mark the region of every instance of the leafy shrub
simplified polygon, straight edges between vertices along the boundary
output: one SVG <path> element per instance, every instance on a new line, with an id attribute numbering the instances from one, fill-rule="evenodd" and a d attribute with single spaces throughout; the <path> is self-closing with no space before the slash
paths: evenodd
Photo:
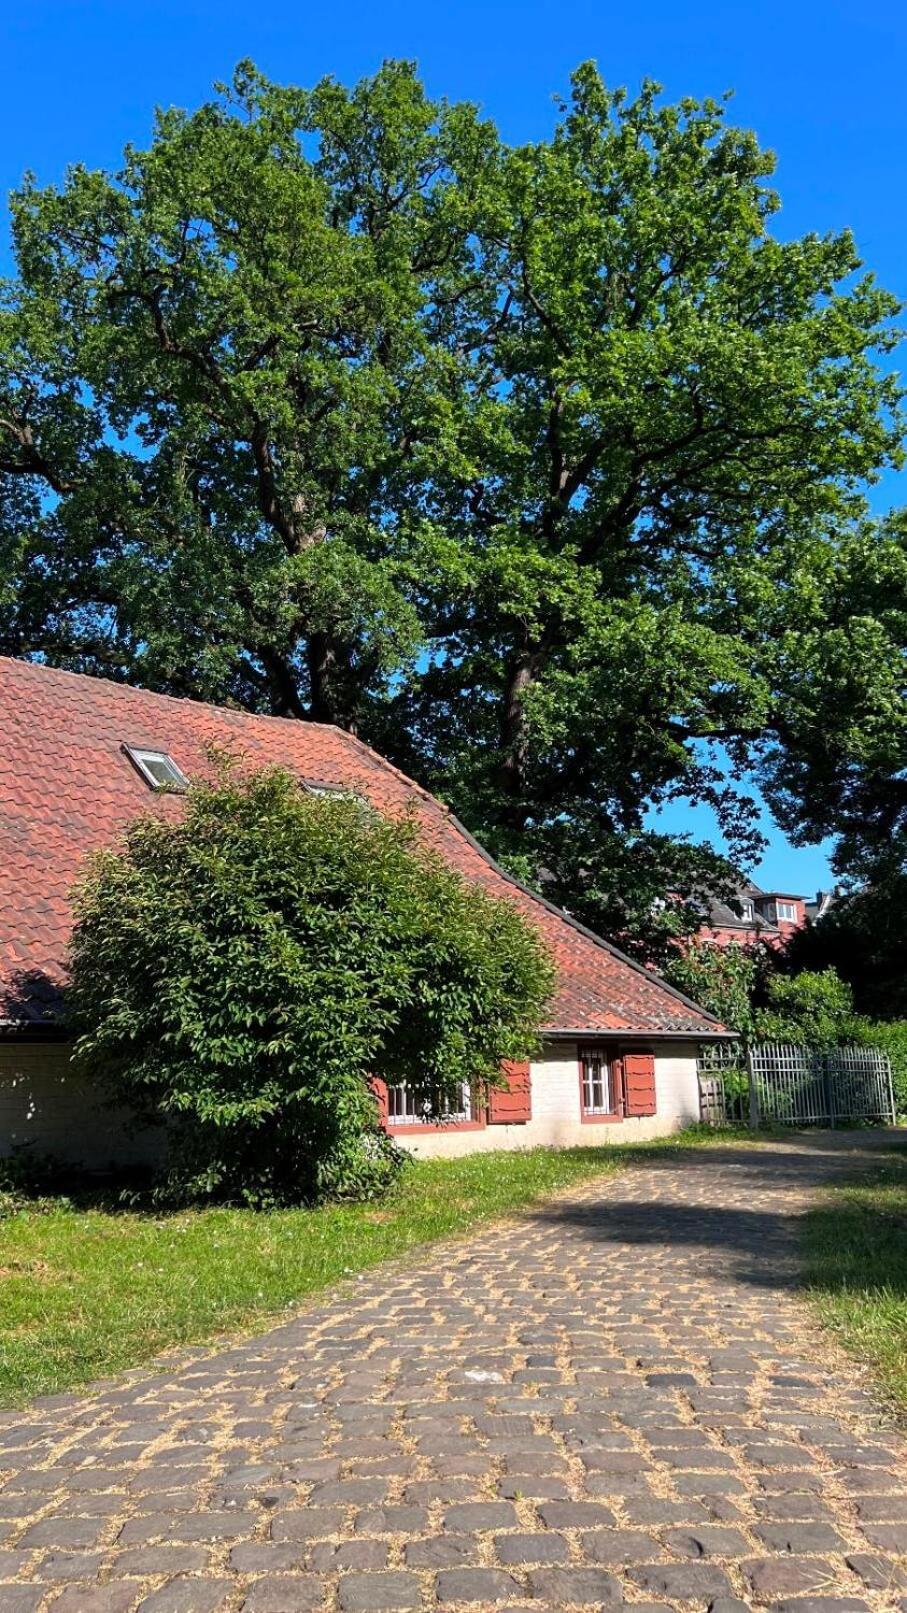
<path id="1" fill-rule="evenodd" d="M 665 975 L 669 982 L 684 992 L 721 1020 L 728 1028 L 745 1035 L 751 1031 L 754 999 L 760 977 L 766 966 L 762 956 L 764 948 L 734 946 L 722 947 L 706 942 L 694 942 L 676 953 L 666 966 Z"/>
<path id="2" fill-rule="evenodd" d="M 887 1054 L 891 1064 L 895 1106 L 899 1115 L 907 1115 L 907 1020 L 875 1021 L 857 1017 L 853 1022 L 851 1040 L 864 1045 L 877 1047 Z"/>
<path id="3" fill-rule="evenodd" d="M 851 1039 L 854 1018 L 853 995 L 850 986 L 841 979 L 832 967 L 818 971 L 804 971 L 795 975 L 776 973 L 768 976 L 764 983 L 765 1006 L 756 1008 L 753 1015 L 753 1034 L 760 1040 L 791 1042 L 814 1047 L 831 1047 Z"/>
<path id="4" fill-rule="evenodd" d="M 225 1198 L 261 1203 L 380 1192 L 399 1168 L 400 1153 L 380 1126 L 368 1078 L 410 1082 L 420 1096 L 452 1097 L 462 1084 L 497 1080 L 501 1059 L 525 1056 L 534 1042 L 553 978 L 536 933 L 514 907 L 468 884 L 420 844 L 413 819 L 385 821 L 354 800 L 310 796 L 280 769 L 246 775 L 222 762 L 213 781 L 193 784 L 178 822 L 147 816 L 129 827 L 122 850 L 98 854 L 76 893 L 70 999 L 80 1061 L 143 1118 L 166 1126 L 170 1138 L 168 1190 L 177 1197 Z"/>

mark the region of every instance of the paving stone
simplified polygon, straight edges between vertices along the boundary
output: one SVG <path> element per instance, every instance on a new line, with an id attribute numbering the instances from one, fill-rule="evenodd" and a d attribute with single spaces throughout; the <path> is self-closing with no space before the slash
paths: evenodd
<path id="1" fill-rule="evenodd" d="M 439 1569 L 474 1563 L 479 1559 L 479 1544 L 473 1535 L 443 1535 L 407 1542 L 404 1548 L 404 1554 L 407 1567 L 414 1569 Z"/>
<path id="2" fill-rule="evenodd" d="M 36 1613 L 46 1594 L 46 1587 L 0 1581 L 0 1613 Z"/>
<path id="3" fill-rule="evenodd" d="M 807 1596 L 778 1602 L 772 1605 L 771 1613 L 869 1613 L 869 1604 L 859 1598 L 826 1596 Z"/>
<path id="4" fill-rule="evenodd" d="M 297 1570 L 303 1567 L 309 1543 L 261 1541 L 243 1541 L 232 1547 L 229 1556 L 229 1566 L 239 1574 L 275 1574 L 290 1570 Z"/>
<path id="5" fill-rule="evenodd" d="M 643 1590 L 666 1596 L 672 1600 L 706 1600 L 734 1593 L 727 1574 L 712 1564 L 696 1563 L 641 1564 L 628 1569 L 628 1578 Z"/>
<path id="6" fill-rule="evenodd" d="M 907 1590 L 907 1570 L 890 1558 L 879 1553 L 851 1553 L 846 1556 L 847 1565 L 859 1576 L 868 1589 L 887 1591 Z"/>
<path id="7" fill-rule="evenodd" d="M 665 1500 L 655 1497 L 629 1499 L 623 1503 L 622 1509 L 630 1523 L 652 1526 L 675 1526 L 709 1520 L 709 1512 L 699 1501 L 690 1499 L 682 1500 Z"/>
<path id="8" fill-rule="evenodd" d="M 209 1553 L 201 1547 L 160 1544 L 150 1547 L 136 1547 L 119 1552 L 112 1562 L 110 1572 L 115 1577 L 148 1577 L 155 1575 L 199 1572 L 205 1568 L 209 1559 Z"/>
<path id="9" fill-rule="evenodd" d="M 533 1568 L 527 1577 L 532 1597 L 550 1602 L 556 1609 L 572 1603 L 587 1604 L 592 1603 L 602 1608 L 622 1605 L 622 1594 L 619 1582 L 614 1576 L 601 1569 L 580 1567 L 562 1568 Z"/>
<path id="10" fill-rule="evenodd" d="M 716 1524 L 712 1525 L 707 1524 L 686 1530 L 682 1529 L 669 1530 L 663 1535 L 664 1544 L 682 1556 L 691 1558 L 716 1557 L 730 1559 L 745 1557 L 750 1553 L 751 1547 L 742 1533 L 738 1530 Z"/>
<path id="11" fill-rule="evenodd" d="M 563 1562 L 568 1560 L 570 1554 L 568 1542 L 556 1533 L 546 1532 L 542 1533 L 514 1533 L 495 1537 L 494 1545 L 496 1554 L 501 1563 L 512 1566 Z"/>
<path id="12" fill-rule="evenodd" d="M 829 1583 L 834 1577 L 834 1571 L 828 1562 L 820 1558 L 775 1557 L 746 1561 L 741 1565 L 757 1599 L 766 1600 L 787 1594 L 793 1595 L 817 1589 Z"/>
<path id="13" fill-rule="evenodd" d="M 546 1528 L 557 1530 L 565 1528 L 584 1529 L 592 1529 L 598 1526 L 614 1524 L 615 1518 L 612 1510 L 597 1502 L 567 1501 L 547 1501 L 537 1507 L 539 1515 Z"/>
<path id="14" fill-rule="evenodd" d="M 300 1507 L 274 1515 L 271 1524 L 271 1537 L 276 1541 L 297 1541 L 327 1537 L 342 1532 L 346 1515 L 341 1508 L 317 1508 Z"/>
<path id="15" fill-rule="evenodd" d="M 856 1504 L 858 1518 L 872 1521 L 907 1521 L 907 1494 L 892 1494 L 860 1497 Z"/>
<path id="16" fill-rule="evenodd" d="M 138 1613 L 219 1613 L 228 1603 L 234 1583 L 227 1579 L 178 1576 L 140 1602 Z"/>
<path id="17" fill-rule="evenodd" d="M 324 1582 L 310 1574 L 268 1576 L 256 1581 L 242 1603 L 242 1613 L 308 1613 L 321 1607 L 324 1599 Z"/>
<path id="18" fill-rule="evenodd" d="M 443 1522 L 444 1528 L 456 1533 L 506 1528 L 515 1525 L 518 1521 L 514 1507 L 510 1503 L 502 1501 L 477 1501 L 464 1503 L 450 1508 L 444 1513 Z"/>
<path id="19" fill-rule="evenodd" d="M 23 1549 L 30 1549 L 37 1546 L 85 1548 L 94 1546 L 104 1533 L 104 1524 L 95 1519 L 48 1517 L 31 1525 L 18 1542 Z"/>
<path id="20" fill-rule="evenodd" d="M 753 1533 L 767 1547 L 780 1552 L 803 1554 L 821 1552 L 843 1552 L 847 1545 L 836 1529 L 826 1522 L 783 1522 L 779 1523 L 763 1523 L 754 1527 Z"/>
<path id="21" fill-rule="evenodd" d="M 436 1577 L 435 1588 L 437 1600 L 442 1606 L 461 1602 L 491 1604 L 505 1602 L 521 1594 L 520 1583 L 504 1570 L 492 1568 L 474 1567 L 459 1567 L 441 1571 Z"/>
<path id="22" fill-rule="evenodd" d="M 893 1523 L 881 1523 L 877 1524 L 861 1523 L 862 1532 L 873 1545 L 878 1547 L 883 1551 L 901 1555 L 907 1555 L 907 1524 Z"/>
<path id="23" fill-rule="evenodd" d="M 341 1578 L 339 1588 L 339 1602 L 343 1613 L 380 1613 L 384 1610 L 419 1608 L 421 1602 L 420 1585 L 415 1575 L 401 1571 L 391 1571 L 382 1573 L 364 1574 L 348 1574 Z"/>
<path id="24" fill-rule="evenodd" d="M 659 1542 L 649 1535 L 641 1531 L 608 1529 L 585 1534 L 580 1537 L 581 1548 L 584 1556 L 594 1563 L 608 1565 L 637 1563 L 660 1551 Z"/>
<path id="25" fill-rule="evenodd" d="M 70 1585 L 57 1596 L 50 1601 L 49 1606 L 53 1613 L 127 1613 L 135 1604 L 135 1589 L 123 1583 L 101 1587 L 89 1587 L 78 1585 Z M 0 1609 L 4 1604 L 0 1600 Z"/>
<path id="26" fill-rule="evenodd" d="M 104 1553 L 54 1552 L 42 1559 L 35 1570 L 35 1577 L 43 1581 L 61 1581 L 66 1582 L 77 1580 L 89 1581 L 97 1578 L 98 1572 L 104 1560 Z"/>
<path id="27" fill-rule="evenodd" d="M 357 1533 L 372 1534 L 422 1534 L 429 1526 L 429 1513 L 427 1508 L 399 1506 L 373 1509 L 359 1513 L 354 1520 L 354 1528 Z"/>

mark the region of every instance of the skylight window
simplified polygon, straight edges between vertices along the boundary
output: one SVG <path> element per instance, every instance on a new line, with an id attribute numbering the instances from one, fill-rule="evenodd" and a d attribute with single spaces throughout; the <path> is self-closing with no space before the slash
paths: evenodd
<path id="1" fill-rule="evenodd" d="M 305 791 L 312 795 L 322 797 L 330 797 L 354 801 L 361 805 L 367 805 L 364 797 L 356 791 L 343 786 L 323 781 L 305 778 L 302 782 Z"/>
<path id="2" fill-rule="evenodd" d="M 169 755 L 165 752 L 123 745 L 123 750 L 149 786 L 155 790 L 169 790 L 183 793 L 188 787 L 188 779 Z"/>

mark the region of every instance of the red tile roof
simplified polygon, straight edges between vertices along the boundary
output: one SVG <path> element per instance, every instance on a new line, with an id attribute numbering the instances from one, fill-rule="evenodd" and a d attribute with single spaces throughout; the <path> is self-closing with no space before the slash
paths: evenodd
<path id="1" fill-rule="evenodd" d="M 460 873 L 514 902 L 535 923 L 557 964 L 558 982 L 548 1028 L 562 1032 L 715 1035 L 719 1024 L 695 1005 L 500 870 L 446 808 L 356 738 L 331 726 L 254 715 L 150 693 L 108 681 L 0 657 L 0 1022 L 40 1021 L 63 981 L 71 921 L 69 893 L 88 850 L 115 842 L 119 830 L 143 811 L 179 812 L 179 798 L 154 795 L 123 751 L 123 744 L 167 752 L 188 775 L 203 769 L 211 741 L 239 750 L 251 765 L 280 764 L 305 778 L 354 789 L 385 813 L 398 812 L 415 801 L 422 834 Z"/>

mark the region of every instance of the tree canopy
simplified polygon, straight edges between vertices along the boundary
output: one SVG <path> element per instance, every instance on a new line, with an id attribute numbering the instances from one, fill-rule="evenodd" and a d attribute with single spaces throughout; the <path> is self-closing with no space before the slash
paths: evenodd
<path id="1" fill-rule="evenodd" d="M 784 828 L 805 838 L 841 832 L 861 848 L 903 810 L 905 524 L 868 522 L 864 484 L 901 458 L 900 390 L 878 361 L 894 346 L 896 301 L 864 273 L 849 233 L 784 240 L 774 233 L 773 157 L 714 100 L 665 103 L 651 82 L 635 96 L 607 87 L 592 64 L 578 68 L 549 139 L 512 146 L 472 106 L 429 101 L 411 64 L 392 62 L 350 90 L 328 79 L 309 91 L 270 84 L 247 63 L 209 105 L 160 114 L 148 150 L 128 150 L 118 175 L 73 169 L 60 188 L 25 183 L 12 202 L 18 271 L 0 300 L 0 648 L 165 689 L 355 728 L 439 794 L 514 868 L 592 922 L 649 952 L 690 918 L 664 895 L 720 883 L 729 870 L 713 853 L 659 833 L 651 811 L 677 798 L 711 803 L 736 857 L 759 845 L 747 778 L 757 773 Z"/>
<path id="2" fill-rule="evenodd" d="M 223 766 L 212 780 L 193 783 L 179 821 L 146 815 L 130 826 L 121 849 L 97 854 L 78 890 L 68 1000 L 79 1061 L 145 1122 L 164 1123 L 169 1144 L 169 1182 L 180 1195 L 274 1200 L 376 1192 L 393 1172 L 394 1152 L 381 1128 L 369 1082 L 406 1083 L 436 1114 L 467 1085 L 480 1092 L 500 1078 L 500 1062 L 531 1053 L 552 985 L 552 972 L 536 933 L 513 905 L 470 885 L 421 846 L 412 820 L 382 820 L 357 800 L 310 796 L 279 769 L 248 774 Z"/>

